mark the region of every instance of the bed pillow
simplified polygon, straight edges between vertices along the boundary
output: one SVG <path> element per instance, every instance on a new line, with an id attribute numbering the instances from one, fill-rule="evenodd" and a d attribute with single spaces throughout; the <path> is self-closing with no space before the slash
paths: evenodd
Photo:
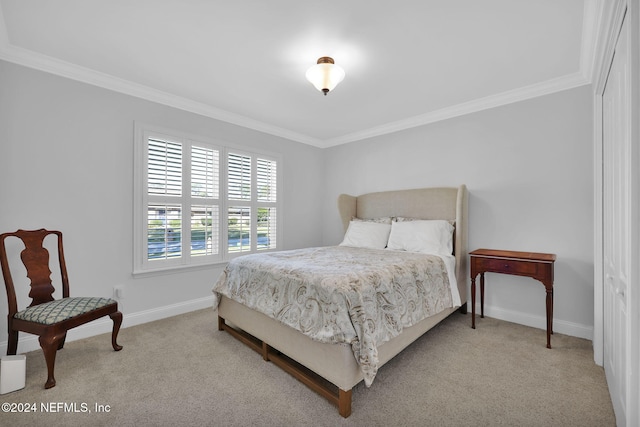
<path id="1" fill-rule="evenodd" d="M 352 217 L 351 221 L 371 222 L 375 222 L 380 223 L 389 224 L 393 221 L 393 217 L 388 217 L 368 218 L 362 218 Z"/>
<path id="2" fill-rule="evenodd" d="M 426 220 L 421 218 L 401 217 L 393 217 L 392 220 L 395 221 L 399 222 L 412 221 L 419 221 L 419 220 L 423 221 Z M 445 220 L 450 224 L 455 228 L 455 220 Z"/>
<path id="3" fill-rule="evenodd" d="M 366 248 L 383 249 L 386 247 L 392 224 L 366 221 L 351 220 L 343 241 L 340 246 L 362 247 Z"/>
<path id="4" fill-rule="evenodd" d="M 454 228 L 449 221 L 443 220 L 415 220 L 407 221 L 393 222 L 387 245 L 387 249 L 402 250 L 413 252 L 453 254 L 453 232 Z"/>

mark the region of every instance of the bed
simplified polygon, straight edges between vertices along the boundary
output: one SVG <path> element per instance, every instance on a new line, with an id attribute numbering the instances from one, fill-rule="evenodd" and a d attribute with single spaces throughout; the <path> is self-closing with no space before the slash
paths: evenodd
<path id="1" fill-rule="evenodd" d="M 229 333 L 262 355 L 264 360 L 273 362 L 337 406 L 340 415 L 346 418 L 351 414 L 352 388 L 363 380 L 370 387 L 377 370 L 430 329 L 457 310 L 466 314 L 467 290 L 467 188 L 463 185 L 456 187 L 427 188 L 370 193 L 358 196 L 339 195 L 338 207 L 345 231 L 345 240 L 338 246 L 249 255 L 235 259 L 227 266 L 214 287 L 215 302 L 218 312 L 218 329 Z M 388 248 L 353 248 L 348 240 L 355 235 L 353 230 L 383 230 L 373 224 L 390 222 L 398 230 L 401 221 L 417 221 L 411 227 L 426 223 L 430 224 L 447 222 L 451 228 L 450 254 L 435 255 L 398 250 L 392 245 L 393 235 L 397 239 L 398 233 L 387 234 Z M 393 276 L 391 286 L 386 283 L 386 271 L 377 272 L 379 260 L 383 257 L 398 263 L 393 273 L 417 277 L 419 297 L 413 298 L 405 295 L 417 295 L 415 290 L 401 292 L 405 297 L 391 303 L 404 307 L 402 314 L 395 317 L 389 312 L 371 314 L 384 323 L 386 327 L 369 327 L 374 321 L 353 307 L 350 297 L 336 297 L 333 287 L 347 289 L 346 294 L 351 295 L 351 283 L 360 280 L 357 271 L 374 278 L 376 290 L 370 292 L 372 298 L 357 297 L 363 306 L 389 307 L 385 285 L 396 288 L 401 280 Z M 292 309 L 292 305 L 280 300 L 287 297 L 280 288 L 293 288 L 296 283 L 292 276 L 298 276 L 299 257 L 315 258 L 309 268 L 320 271 L 317 279 L 308 278 L 303 282 L 317 280 L 319 290 L 308 291 L 311 286 L 302 286 L 297 295 L 304 293 L 302 308 Z M 448 273 L 423 273 L 441 279 L 441 286 L 450 285 L 450 291 L 424 291 L 423 277 L 408 268 L 420 268 L 426 262 Z M 345 270 L 335 266 L 322 277 L 322 264 L 331 264 L 331 255 L 353 262 Z M 326 320 L 323 326 L 313 326 L 305 315 L 312 312 Z M 338 332 L 339 338 L 335 338 L 336 325 L 351 323 L 356 332 Z M 261 286 L 269 288 L 265 296 L 252 296 L 250 287 L 257 289 Z M 425 318 L 410 315 L 417 305 L 423 306 Z M 268 263 L 278 261 L 286 265 L 279 273 Z M 337 284 L 326 291 L 326 283 Z M 258 274 L 247 280 L 249 272 Z M 331 303 L 330 308 L 317 302 Z M 423 301 L 418 305 L 413 299 Z"/>

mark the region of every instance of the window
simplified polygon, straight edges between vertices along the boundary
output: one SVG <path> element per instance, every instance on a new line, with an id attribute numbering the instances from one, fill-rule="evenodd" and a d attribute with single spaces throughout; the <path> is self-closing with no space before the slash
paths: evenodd
<path id="1" fill-rule="evenodd" d="M 227 160 L 228 191 L 227 195 L 228 205 L 227 217 L 228 237 L 228 247 L 229 253 L 235 253 L 251 251 L 255 246 L 255 250 L 276 249 L 276 191 L 277 187 L 276 178 L 277 162 L 263 158 L 257 157 L 253 158 L 250 154 L 230 151 Z M 251 231 L 255 226 L 255 232 Z"/>
<path id="2" fill-rule="evenodd" d="M 181 136 L 176 132 L 158 131 L 146 126 L 136 125 L 136 165 L 134 241 L 134 273 L 221 262 L 236 255 L 278 249 L 278 220 L 279 204 L 278 195 L 278 156 L 243 150 L 190 137 Z"/>

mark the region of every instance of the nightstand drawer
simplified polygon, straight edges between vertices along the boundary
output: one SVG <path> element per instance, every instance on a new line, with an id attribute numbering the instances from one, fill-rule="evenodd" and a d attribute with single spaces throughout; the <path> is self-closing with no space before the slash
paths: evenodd
<path id="1" fill-rule="evenodd" d="M 475 259 L 476 266 L 482 270 L 488 272 L 492 272 L 521 275 L 535 275 L 537 271 L 537 264 L 532 262 L 506 259 L 486 258 L 479 257 Z"/>

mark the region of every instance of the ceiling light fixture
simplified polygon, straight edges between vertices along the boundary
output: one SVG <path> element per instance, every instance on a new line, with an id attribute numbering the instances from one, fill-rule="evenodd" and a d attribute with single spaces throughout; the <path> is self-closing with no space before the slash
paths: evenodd
<path id="1" fill-rule="evenodd" d="M 317 60 L 317 64 L 309 68 L 306 73 L 306 78 L 320 91 L 326 96 L 328 92 L 334 89 L 345 77 L 345 71 L 339 66 L 335 65 L 334 60 L 330 57 L 322 57 Z"/>

